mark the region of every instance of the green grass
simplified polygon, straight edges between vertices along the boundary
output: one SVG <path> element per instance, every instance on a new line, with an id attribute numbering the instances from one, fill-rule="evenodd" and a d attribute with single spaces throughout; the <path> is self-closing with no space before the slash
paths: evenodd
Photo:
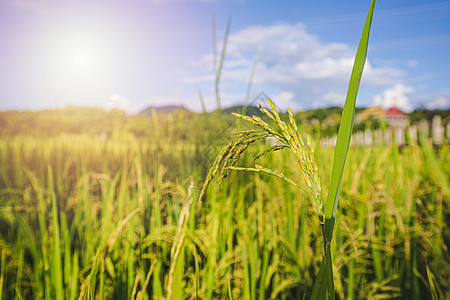
<path id="1" fill-rule="evenodd" d="M 250 299 L 309 298 L 320 266 L 323 247 L 319 219 L 309 196 L 290 184 L 261 172 L 233 172 L 219 187 L 215 181 L 206 192 L 201 206 L 197 201 L 201 181 L 194 162 L 185 167 L 187 172 L 179 174 L 177 166 L 190 161 L 195 155 L 195 147 L 158 147 L 131 139 L 126 143 L 116 139 L 100 143 L 95 138 L 79 137 L 37 140 L 23 136 L 1 139 L 0 190 L 0 241 L 2 256 L 0 279 L 3 299 L 46 298 L 66 298 L 151 299 L 160 297 L 209 299 L 214 298 Z M 435 296 L 443 300 L 450 296 L 448 274 L 449 196 L 446 192 L 450 167 L 448 145 L 435 152 L 426 146 L 411 146 L 400 151 L 395 147 L 352 148 L 349 152 L 341 183 L 341 193 L 334 235 L 331 245 L 334 281 L 337 296 L 342 299 L 379 298 L 421 299 Z M 302 186 L 307 186 L 299 167 L 291 163 L 295 157 L 291 152 L 279 151 L 259 158 L 259 163 L 267 168 L 287 174 Z M 320 179 L 330 182 L 330 168 L 333 158 L 333 149 L 320 148 L 315 152 Z M 253 157 L 263 150 L 264 145 L 253 145 L 241 156 L 239 164 L 249 165 Z M 328 188 L 324 185 L 322 193 L 328 195 Z"/>

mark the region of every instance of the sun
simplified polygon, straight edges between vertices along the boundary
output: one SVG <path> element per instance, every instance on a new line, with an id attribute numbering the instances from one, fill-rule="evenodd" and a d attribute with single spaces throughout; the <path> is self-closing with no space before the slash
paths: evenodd
<path id="1" fill-rule="evenodd" d="M 43 49 L 41 60 L 43 65 L 42 70 L 58 80 L 74 86 L 85 85 L 91 85 L 95 83 L 101 82 L 102 78 L 108 78 L 112 72 L 115 61 L 114 57 L 118 56 L 118 48 L 115 44 L 114 37 L 107 30 L 103 30 L 97 26 L 88 26 L 82 23 L 74 23 L 56 28 L 41 41 Z"/>
<path id="2" fill-rule="evenodd" d="M 54 50 L 54 60 L 53 64 L 57 71 L 59 73 L 67 79 L 76 80 L 86 80 L 93 79 L 93 77 L 105 75 L 107 66 L 106 62 L 108 54 L 111 50 L 101 36 L 96 36 L 90 32 L 81 32 L 77 33 L 69 33 L 61 37 L 55 41 Z"/>

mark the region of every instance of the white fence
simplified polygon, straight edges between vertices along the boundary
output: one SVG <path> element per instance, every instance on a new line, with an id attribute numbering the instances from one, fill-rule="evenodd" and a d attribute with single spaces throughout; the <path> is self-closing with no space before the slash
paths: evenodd
<path id="1" fill-rule="evenodd" d="M 352 146 L 390 145 L 394 143 L 397 145 L 412 144 L 416 144 L 418 140 L 418 136 L 422 134 L 428 137 L 430 137 L 433 143 L 438 145 L 443 144 L 445 140 L 444 135 L 445 131 L 447 141 L 450 140 L 450 123 L 447 123 L 445 129 L 442 124 L 442 120 L 440 116 L 434 116 L 431 126 L 431 132 L 429 123 L 425 120 L 421 121 L 418 125 L 412 125 L 405 128 L 397 127 L 396 128 L 390 127 L 383 129 L 359 131 L 353 134 L 351 141 Z M 335 147 L 337 137 L 335 136 L 331 137 L 322 138 L 321 142 L 321 146 L 326 147 Z"/>

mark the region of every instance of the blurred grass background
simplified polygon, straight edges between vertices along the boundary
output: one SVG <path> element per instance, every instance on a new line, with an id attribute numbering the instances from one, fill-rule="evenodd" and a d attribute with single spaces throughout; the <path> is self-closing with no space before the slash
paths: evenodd
<path id="1" fill-rule="evenodd" d="M 50 131 L 26 132 L 3 125 L 0 143 L 0 246 L 1 250 L 0 295 L 1 299 L 136 299 L 297 299 L 309 294 L 319 267 L 322 250 L 320 227 L 310 199 L 285 182 L 264 174 L 237 172 L 219 186 L 213 182 L 201 206 L 196 201 L 205 174 L 202 166 L 209 167 L 223 144 L 241 124 L 224 115 L 179 113 L 131 118 L 118 111 L 110 111 L 95 123 L 75 122 L 66 130 L 63 121 L 58 127 L 58 114 L 36 123 L 35 127 L 48 126 Z M 341 189 L 341 198 L 332 247 L 336 295 L 342 299 L 446 299 L 450 297 L 449 281 L 449 199 L 450 158 L 448 142 L 435 150 L 423 137 L 421 145 L 354 147 L 349 151 Z M 262 165 L 280 171 L 301 183 L 302 177 L 289 152 L 278 151 L 260 159 Z M 316 154 L 322 183 L 330 182 L 333 148 L 320 148 L 316 138 Z M 263 147 L 265 143 L 249 147 L 238 164 L 246 166 Z M 324 183 L 324 196 L 329 191 Z"/>

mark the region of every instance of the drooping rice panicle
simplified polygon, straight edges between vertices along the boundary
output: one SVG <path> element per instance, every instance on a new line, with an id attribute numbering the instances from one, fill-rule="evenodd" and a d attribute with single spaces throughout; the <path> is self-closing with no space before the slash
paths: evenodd
<path id="1" fill-rule="evenodd" d="M 301 190 L 307 193 L 309 193 L 291 179 L 286 176 L 281 172 L 277 170 L 274 170 L 260 166 L 261 165 L 255 165 L 255 168 L 243 167 L 236 167 L 232 166 L 226 167 L 226 169 L 236 171 L 242 171 L 257 172 L 266 173 L 283 179 Z"/>
<path id="2" fill-rule="evenodd" d="M 231 141 L 227 146 L 223 148 L 219 154 L 217 156 L 212 166 L 209 171 L 201 190 L 198 198 L 198 202 L 201 202 L 202 199 L 206 190 L 211 182 L 213 178 L 217 173 L 223 160 L 228 154 L 230 150 L 233 146 L 235 141 Z"/>
<path id="3" fill-rule="evenodd" d="M 282 122 L 276 109 L 276 107 L 273 101 L 269 98 L 267 100 L 269 105 L 270 105 L 272 112 L 275 118 L 277 123 L 278 123 L 279 126 Z"/>
<path id="4" fill-rule="evenodd" d="M 242 136 L 237 139 L 234 145 L 230 150 L 229 153 L 224 161 L 223 166 L 232 166 L 239 160 L 240 156 L 245 150 L 248 146 L 250 144 L 259 140 L 263 139 L 268 136 L 268 133 L 263 131 L 259 131 L 252 134 Z M 219 182 L 224 178 L 228 177 L 229 172 L 223 169 L 219 177 Z"/>
<path id="5" fill-rule="evenodd" d="M 251 117 L 241 115 L 236 113 L 232 113 L 233 116 L 243 119 L 253 124 L 263 128 L 265 130 L 274 136 L 282 141 L 284 140 L 284 137 L 270 126 L 270 125 L 265 122 L 260 118 L 255 116 Z"/>
<path id="6" fill-rule="evenodd" d="M 271 152 L 272 152 L 287 148 L 291 148 L 289 146 L 285 145 L 275 145 L 277 146 L 272 146 L 257 154 L 253 159 L 253 161 L 254 161 L 263 156 Z"/>
<path id="7" fill-rule="evenodd" d="M 293 116 L 292 112 L 288 107 L 288 111 L 290 122 L 293 127 L 295 131 L 298 131 L 297 125 Z"/>
<path id="8" fill-rule="evenodd" d="M 258 101 L 257 106 L 260 110 L 262 112 L 265 114 L 271 119 L 275 122 L 276 122 L 276 120 L 272 113 L 270 112 L 266 109 L 265 109 Z"/>
<path id="9" fill-rule="evenodd" d="M 237 138 L 226 147 L 226 151 L 222 151 L 213 167 L 199 196 L 203 196 L 207 185 L 218 171 L 218 169 L 222 168 L 218 179 L 219 183 L 228 176 L 231 170 L 240 170 L 236 165 L 241 156 L 250 144 L 263 139 L 271 135 L 284 145 L 279 145 L 271 146 L 256 155 L 255 160 L 269 153 L 286 148 L 291 149 L 297 158 L 300 168 L 308 187 L 308 194 L 310 195 L 319 218 L 323 220 L 323 213 L 321 209 L 322 199 L 320 184 L 313 147 L 310 136 L 308 134 L 306 145 L 303 140 L 290 110 L 288 111 L 290 123 L 289 125 L 282 121 L 273 101 L 267 99 L 271 112 L 264 108 L 259 104 L 260 111 L 266 115 L 279 126 L 279 132 L 258 116 L 251 117 L 233 113 L 233 115 L 261 128 L 263 130 L 248 130 L 237 133 Z M 283 175 L 280 172 L 259 166 L 255 169 L 249 167 L 244 170 L 251 171 L 259 170 L 259 172 L 270 174 L 281 178 L 303 190 L 300 186 L 291 179 Z"/>

